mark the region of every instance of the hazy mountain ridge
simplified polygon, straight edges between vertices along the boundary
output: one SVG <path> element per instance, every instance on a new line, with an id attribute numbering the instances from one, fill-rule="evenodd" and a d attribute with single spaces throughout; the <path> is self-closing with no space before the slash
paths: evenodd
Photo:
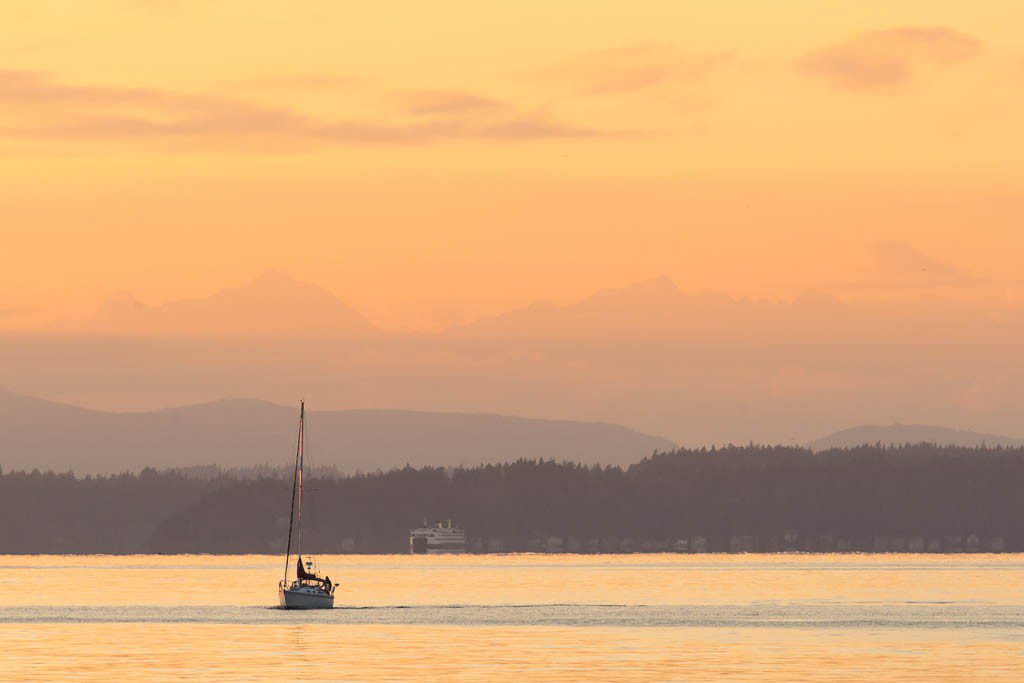
<path id="1" fill-rule="evenodd" d="M 294 453 L 298 409 L 257 400 L 231 399 L 148 412 L 118 413 L 89 410 L 0 391 L 0 465 L 5 469 L 75 470 L 80 473 L 136 471 L 148 466 L 167 468 L 214 464 L 225 467 L 288 464 Z M 496 462 L 521 458 L 542 458 L 604 464 L 629 464 L 655 451 L 674 448 L 670 441 L 611 424 L 521 418 L 487 414 L 437 413 L 391 410 L 358 410 L 324 411 L 307 411 L 307 453 L 313 465 L 334 465 L 343 471 L 387 469 L 408 464 L 439 466 Z"/>
<path id="2" fill-rule="evenodd" d="M 948 446 L 978 447 L 987 446 L 1024 447 L 1024 439 L 1015 438 L 999 435 L 927 425 L 902 424 L 896 423 L 889 425 L 864 425 L 841 430 L 810 442 L 807 447 L 817 452 L 833 448 L 845 448 L 863 445 L 883 444 L 883 446 L 925 443 Z"/>
<path id="3" fill-rule="evenodd" d="M 856 318 L 857 311 L 834 297 L 820 292 L 807 292 L 789 302 L 762 300 L 736 299 L 720 292 L 685 293 L 667 276 L 660 277 L 619 288 L 602 289 L 578 302 L 562 306 L 541 302 L 449 330 L 453 334 L 489 336 L 502 334 L 543 337 L 616 337 L 675 339 L 681 336 L 705 338 L 714 334 L 747 335 L 753 330 L 774 336 L 798 329 L 810 330 L 807 320 L 835 321 Z"/>
<path id="4" fill-rule="evenodd" d="M 295 313 L 273 315 L 274 304 L 259 315 L 269 321 L 262 328 L 228 334 L 214 324 L 189 332 L 158 332 L 159 326 L 94 331 L 6 332 L 0 335 L 0 383 L 23 393 L 67 397 L 72 403 L 118 410 L 200 402 L 228 394 L 266 398 L 305 396 L 315 405 L 402 407 L 430 411 L 550 416 L 627 425 L 689 445 L 720 443 L 805 443 L 837 424 L 881 424 L 894 419 L 917 424 L 962 424 L 987 432 L 1016 433 L 1024 392 L 1024 367 L 1010 361 L 1024 335 L 1024 317 L 1008 308 L 999 316 L 979 305 L 933 297 L 874 305 L 847 302 L 824 292 L 807 292 L 791 301 L 737 299 L 720 293 L 688 293 L 666 276 L 627 287 L 603 290 L 572 305 L 538 304 L 469 325 L 432 333 L 343 333 L 330 315 L 318 323 L 320 306 L 295 306 Z M 305 291 L 286 276 L 269 276 L 262 283 L 273 291 L 277 284 L 301 298 Z"/>
<path id="5" fill-rule="evenodd" d="M 791 300 L 737 298 L 715 291 L 685 292 L 668 275 L 624 286 L 601 289 L 579 301 L 562 306 L 542 301 L 432 333 L 413 335 L 431 337 L 517 337 L 603 339 L 623 337 L 660 340 L 691 339 L 746 339 L 754 336 L 765 341 L 786 341 L 797 337 L 828 340 L 878 338 L 901 340 L 929 333 L 974 336 L 985 322 L 994 330 L 1024 330 L 1024 316 L 1020 311 L 996 317 L 960 302 L 923 298 L 908 302 L 893 302 L 882 308 L 850 303 L 824 291 L 808 290 Z M 227 287 L 203 298 L 175 300 L 159 306 L 148 306 L 125 294 L 103 302 L 86 329 L 118 335 L 274 337 L 384 334 L 364 315 L 321 286 L 300 281 L 281 271 L 268 271 L 237 287 Z"/>
<path id="6" fill-rule="evenodd" d="M 176 300 L 160 306 L 147 306 L 126 295 L 103 302 L 90 325 L 98 330 L 122 334 L 179 335 L 191 336 L 220 335 L 344 334 L 368 334 L 378 331 L 367 318 L 322 287 L 298 281 L 287 274 L 277 271 L 268 271 L 240 286 L 224 288 L 205 298 Z"/>
<path id="7" fill-rule="evenodd" d="M 941 335 L 948 340 L 978 340 L 1024 333 L 1024 313 L 1019 310 L 1003 310 L 999 315 L 969 302 L 929 297 L 884 302 L 848 301 L 826 291 L 810 289 L 789 300 L 737 298 L 718 291 L 685 291 L 666 275 L 653 279 L 617 288 L 602 289 L 577 302 L 564 305 L 540 302 L 451 328 L 442 333 L 452 336 L 484 338 L 506 336 L 515 338 L 599 340 L 692 341 L 732 343 L 754 339 L 763 343 L 822 342 L 836 343 L 865 342 L 919 343 Z"/>

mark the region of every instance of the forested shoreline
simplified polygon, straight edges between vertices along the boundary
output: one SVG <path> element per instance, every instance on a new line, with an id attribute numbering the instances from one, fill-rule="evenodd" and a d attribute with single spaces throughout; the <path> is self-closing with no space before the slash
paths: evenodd
<path id="1" fill-rule="evenodd" d="M 815 453 L 801 448 L 753 446 L 659 452 L 627 468 L 527 460 L 465 468 L 410 468 L 340 477 L 326 470 L 306 480 L 305 547 L 322 552 L 407 552 L 408 529 L 428 519 L 452 519 L 466 529 L 472 551 L 639 552 L 1023 551 L 1024 541 L 1024 449 L 944 447 L 922 444 L 897 447 L 868 446 Z M 283 550 L 291 483 L 280 471 L 222 472 L 216 470 L 146 471 L 100 478 L 39 471 L 0 473 L 0 553 L 274 553 Z"/>

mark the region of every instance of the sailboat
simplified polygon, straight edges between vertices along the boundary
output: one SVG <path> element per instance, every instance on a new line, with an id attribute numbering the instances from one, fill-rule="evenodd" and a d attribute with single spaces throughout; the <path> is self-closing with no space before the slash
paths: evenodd
<path id="1" fill-rule="evenodd" d="M 301 546 L 302 536 L 302 519 L 304 450 L 304 402 L 301 401 L 290 513 L 284 577 L 279 583 L 279 600 L 281 608 L 292 609 L 328 609 L 333 608 L 335 585 L 329 577 L 320 577 L 313 558 L 303 559 Z M 295 553 L 297 557 L 295 568 L 295 579 L 289 583 L 289 571 L 291 566 L 293 530 L 295 530 Z"/>

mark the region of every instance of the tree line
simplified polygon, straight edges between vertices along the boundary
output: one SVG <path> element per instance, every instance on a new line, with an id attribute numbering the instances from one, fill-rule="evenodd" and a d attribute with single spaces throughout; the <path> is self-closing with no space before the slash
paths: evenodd
<path id="1" fill-rule="evenodd" d="M 307 479 L 303 521 L 304 547 L 319 552 L 405 552 L 409 530 L 424 519 L 457 521 L 471 538 L 501 538 L 508 550 L 533 549 L 538 538 L 625 539 L 663 543 L 699 535 L 707 539 L 709 550 L 729 550 L 729 539 L 741 535 L 761 539 L 759 549 L 784 548 L 783 538 L 845 538 L 865 550 L 875 537 L 974 537 L 1002 539 L 1007 550 L 1024 550 L 1024 449 L 947 447 L 919 444 L 898 447 L 868 446 L 815 453 L 801 448 L 750 445 L 656 453 L 627 468 L 531 460 L 450 469 L 425 467 L 341 476 L 325 473 Z M 7 522 L 0 527 L 0 551 L 10 553 L 61 552 L 271 553 L 283 550 L 291 490 L 290 474 L 277 471 L 258 475 L 207 471 L 204 476 L 147 469 L 138 474 L 77 478 L 69 474 L 11 472 L 0 475 L 0 511 Z"/>

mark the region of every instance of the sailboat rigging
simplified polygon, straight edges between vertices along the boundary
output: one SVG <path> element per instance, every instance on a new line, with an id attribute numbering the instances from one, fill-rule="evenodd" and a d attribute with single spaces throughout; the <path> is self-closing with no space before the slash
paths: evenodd
<path id="1" fill-rule="evenodd" d="M 303 492 L 304 450 L 304 402 L 300 402 L 300 411 L 289 521 L 284 577 L 279 583 L 279 601 L 281 607 L 292 609 L 325 609 L 333 607 L 334 593 L 336 586 L 328 576 L 320 577 L 315 566 L 315 562 L 310 558 L 304 563 L 302 553 L 302 514 Z M 289 571 L 291 563 L 293 531 L 295 531 L 295 553 L 297 557 L 295 568 L 295 580 L 289 583 Z"/>

